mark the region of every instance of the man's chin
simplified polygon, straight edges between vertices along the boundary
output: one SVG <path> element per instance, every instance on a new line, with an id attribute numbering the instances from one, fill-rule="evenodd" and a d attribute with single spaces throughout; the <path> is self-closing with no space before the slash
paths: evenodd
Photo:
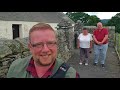
<path id="1" fill-rule="evenodd" d="M 40 65 L 43 66 L 49 66 L 54 62 L 48 62 L 50 63 L 45 62 L 47 63 L 43 62 L 40 62 Z"/>
<path id="2" fill-rule="evenodd" d="M 52 57 L 48 56 L 43 56 L 45 57 L 40 57 L 37 59 L 36 60 L 37 62 L 36 63 L 41 66 L 49 66 L 50 65 L 55 61 Z"/>
<path id="3" fill-rule="evenodd" d="M 51 65 L 54 61 L 55 60 L 49 59 L 42 59 L 44 58 L 40 59 L 39 64 L 42 66 L 47 66 Z"/>

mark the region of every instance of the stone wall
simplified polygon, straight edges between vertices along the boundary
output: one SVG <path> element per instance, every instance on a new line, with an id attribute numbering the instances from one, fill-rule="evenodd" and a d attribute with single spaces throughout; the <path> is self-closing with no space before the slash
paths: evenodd
<path id="1" fill-rule="evenodd" d="M 12 40 L 4 39 L 0 39 L 0 78 L 6 77 L 7 72 L 9 67 L 13 61 L 19 58 L 23 58 L 30 55 L 29 49 L 27 48 L 27 44 L 28 38 L 23 38 L 25 39 L 16 39 Z"/>
<path id="2" fill-rule="evenodd" d="M 58 47 L 59 45 L 58 50 L 58 58 L 62 58 L 66 63 L 67 61 L 70 57 L 71 57 L 73 53 L 72 52 L 74 48 L 73 44 L 74 46 L 73 41 L 74 43 L 73 39 L 74 41 L 74 33 L 72 29 L 73 28 L 68 28 L 70 29 L 60 29 L 57 31 L 58 35 L 58 45 L 59 43 Z"/>
<path id="3" fill-rule="evenodd" d="M 9 67 L 13 61 L 19 58 L 23 58 L 27 56 L 31 55 L 31 54 L 27 46 L 28 40 L 28 38 L 24 38 L 22 39 L 18 38 L 13 40 L 4 39 L 0 39 L 0 78 L 5 78 L 8 71 Z M 57 32 L 56 30 L 58 38 L 58 58 L 60 58 L 64 60 L 66 63 L 68 59 L 72 56 L 73 44 L 73 32 L 72 28 L 63 28 L 65 29 L 59 28 Z"/>

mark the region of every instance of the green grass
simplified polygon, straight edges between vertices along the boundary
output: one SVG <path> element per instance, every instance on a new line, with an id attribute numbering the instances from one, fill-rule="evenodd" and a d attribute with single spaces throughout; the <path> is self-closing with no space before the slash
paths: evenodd
<path id="1" fill-rule="evenodd" d="M 116 47 L 115 45 L 117 53 L 120 60 L 120 34 L 119 34 L 114 35 L 118 38 L 115 38 L 115 43 Z"/>

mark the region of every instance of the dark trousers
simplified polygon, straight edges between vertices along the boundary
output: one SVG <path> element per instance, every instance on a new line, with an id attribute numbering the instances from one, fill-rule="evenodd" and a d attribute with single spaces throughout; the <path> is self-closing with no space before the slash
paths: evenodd
<path id="1" fill-rule="evenodd" d="M 90 54 L 89 51 L 90 53 L 90 48 L 80 48 L 80 62 L 84 63 L 88 63 Z"/>

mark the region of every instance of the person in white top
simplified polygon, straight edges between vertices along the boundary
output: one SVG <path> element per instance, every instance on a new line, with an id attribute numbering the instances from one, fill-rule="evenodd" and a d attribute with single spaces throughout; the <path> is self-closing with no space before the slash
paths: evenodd
<path id="1" fill-rule="evenodd" d="M 87 32 L 89 31 L 85 28 L 83 28 L 82 33 L 80 33 L 78 37 L 77 48 L 80 48 L 80 63 L 78 64 L 82 65 L 84 62 L 86 66 L 87 64 L 88 66 L 89 57 L 92 46 L 92 41 L 93 39 L 91 34 Z"/>

